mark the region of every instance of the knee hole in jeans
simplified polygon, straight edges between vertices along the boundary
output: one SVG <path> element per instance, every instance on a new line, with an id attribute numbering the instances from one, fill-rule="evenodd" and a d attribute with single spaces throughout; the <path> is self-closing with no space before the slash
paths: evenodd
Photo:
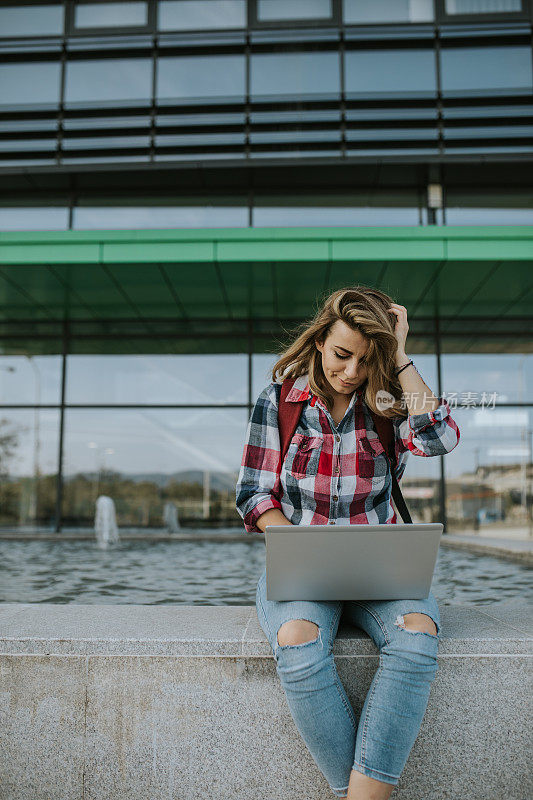
<path id="1" fill-rule="evenodd" d="M 406 630 L 406 631 L 414 633 L 425 633 L 436 638 L 438 634 L 438 629 L 436 623 L 429 615 L 417 612 L 412 612 L 402 615 L 398 615 L 395 621 L 395 625 Z M 412 619 L 407 619 L 409 617 Z"/>
<path id="2" fill-rule="evenodd" d="M 319 634 L 319 629 L 316 624 L 308 620 L 300 620 L 290 620 L 281 625 L 277 633 L 277 643 L 281 646 L 292 646 L 318 640 Z M 280 641 L 280 633 L 283 641 Z"/>

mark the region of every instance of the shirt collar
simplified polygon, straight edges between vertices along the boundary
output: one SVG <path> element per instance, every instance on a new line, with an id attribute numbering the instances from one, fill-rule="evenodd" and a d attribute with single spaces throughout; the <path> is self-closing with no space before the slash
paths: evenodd
<path id="1" fill-rule="evenodd" d="M 308 372 L 306 374 L 299 376 L 294 383 L 286 398 L 287 402 L 301 402 L 307 400 L 313 396 L 309 384 Z M 363 386 L 355 390 L 355 394 L 351 396 L 351 401 L 356 402 L 364 395 L 365 387 Z"/>

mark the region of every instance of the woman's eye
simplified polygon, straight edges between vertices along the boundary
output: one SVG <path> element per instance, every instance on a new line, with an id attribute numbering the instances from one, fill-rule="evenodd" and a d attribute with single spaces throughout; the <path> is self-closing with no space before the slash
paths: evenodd
<path id="1" fill-rule="evenodd" d="M 349 358 L 349 356 L 340 354 L 335 351 L 334 351 L 336 356 L 340 359 L 344 360 L 348 358 Z M 364 365 L 365 363 L 365 359 L 362 359 L 359 361 L 359 365 Z"/>

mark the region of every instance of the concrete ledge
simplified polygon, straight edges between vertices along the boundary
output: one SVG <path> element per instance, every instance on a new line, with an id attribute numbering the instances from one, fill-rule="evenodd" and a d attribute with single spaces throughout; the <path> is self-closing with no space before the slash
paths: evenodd
<path id="1" fill-rule="evenodd" d="M 457 535 L 443 534 L 440 540 L 440 546 L 466 550 L 473 553 L 491 556 L 495 556 L 518 562 L 525 566 L 533 566 L 533 539 L 526 539 L 498 538 L 479 535 Z"/>
<path id="2" fill-rule="evenodd" d="M 169 800 L 191 800 L 198 797 L 310 800 L 334 797 L 302 741 L 289 712 L 270 649 L 251 606 L 0 604 L 0 783 L 2 800 Z M 393 800 L 529 800 L 533 790 L 529 758 L 531 743 L 530 668 L 533 637 L 532 606 L 514 600 L 500 605 L 441 605 L 442 636 L 439 648 L 439 667 L 421 729 L 397 788 L 392 793 Z M 377 648 L 365 633 L 342 622 L 333 648 L 337 667 L 358 718 L 379 660 Z"/>

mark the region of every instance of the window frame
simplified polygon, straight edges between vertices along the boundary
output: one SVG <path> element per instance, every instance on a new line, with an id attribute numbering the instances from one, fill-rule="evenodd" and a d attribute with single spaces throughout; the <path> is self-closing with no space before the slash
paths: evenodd
<path id="1" fill-rule="evenodd" d="M 147 6 L 147 21 L 146 25 L 122 25 L 118 27 L 113 27 L 99 26 L 78 28 L 75 24 L 75 15 L 76 7 L 81 5 L 98 4 L 105 4 L 107 0 L 76 0 L 65 4 L 65 35 L 69 37 L 79 37 L 109 34 L 107 35 L 128 34 L 139 34 L 155 33 L 156 29 L 157 7 L 156 0 L 143 0 Z M 129 0 L 115 0 L 115 2 L 126 2 Z"/>
<path id="2" fill-rule="evenodd" d="M 480 23 L 489 22 L 489 23 L 500 22 L 504 23 L 518 21 L 527 21 L 533 18 L 533 3 L 529 0 L 521 0 L 521 11 L 517 12 L 497 12 L 493 13 L 485 12 L 477 14 L 448 14 L 446 11 L 445 0 L 434 0 L 435 4 L 435 21 L 437 25 L 448 24 Z"/>
<path id="3" fill-rule="evenodd" d="M 247 4 L 248 24 L 248 29 L 261 30 L 266 30 L 278 28 L 316 28 L 317 26 L 324 27 L 341 27 L 343 23 L 342 18 L 342 0 L 331 0 L 332 8 L 332 13 L 330 19 L 322 18 L 300 19 L 264 20 L 260 20 L 258 14 L 258 0 L 248 0 Z"/>

